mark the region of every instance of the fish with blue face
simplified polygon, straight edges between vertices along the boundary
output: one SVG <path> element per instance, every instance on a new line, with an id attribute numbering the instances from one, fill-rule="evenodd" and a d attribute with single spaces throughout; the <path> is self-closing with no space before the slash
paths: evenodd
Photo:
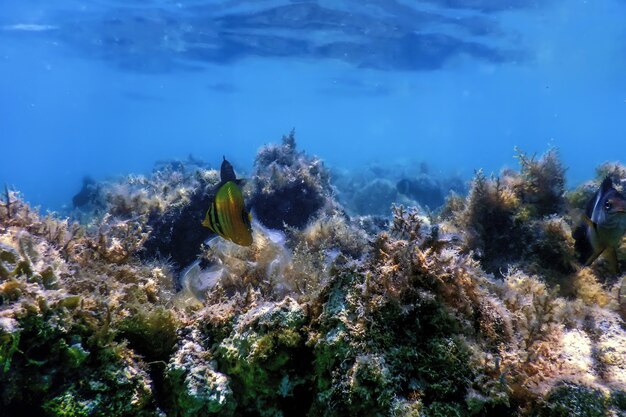
<path id="1" fill-rule="evenodd" d="M 575 249 L 579 253 L 581 262 L 586 266 L 591 264 L 604 252 L 613 272 L 617 274 L 618 264 L 616 250 L 619 246 L 626 229 L 626 198 L 614 188 L 610 177 L 606 177 L 597 191 L 588 203 L 581 222 L 572 235 L 575 240 Z"/>
<path id="2" fill-rule="evenodd" d="M 211 202 L 202 225 L 206 227 L 223 238 L 242 246 L 251 246 L 252 240 L 251 214 L 246 210 L 242 192 L 240 186 L 241 180 L 237 179 L 233 167 L 224 157 L 221 167 L 220 174 L 221 181 L 218 185 L 215 195 Z"/>

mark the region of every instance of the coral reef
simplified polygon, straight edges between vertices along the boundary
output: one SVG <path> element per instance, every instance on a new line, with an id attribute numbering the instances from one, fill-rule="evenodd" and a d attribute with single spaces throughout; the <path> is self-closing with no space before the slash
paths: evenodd
<path id="1" fill-rule="evenodd" d="M 349 416 L 527 416 L 610 417 L 626 413 L 626 276 L 610 274 L 602 261 L 584 269 L 577 263 L 571 232 L 591 190 L 607 174 L 621 187 L 626 180 L 626 168 L 616 163 L 601 166 L 594 181 L 566 193 L 563 168 L 554 149 L 537 160 L 519 152 L 520 169 L 489 178 L 478 171 L 467 197 L 452 193 L 439 213 L 426 212 L 418 206 L 392 205 L 389 219 L 381 216 L 350 217 L 335 200 L 328 172 L 318 160 L 296 150 L 293 132 L 279 145 L 269 145 L 260 150 L 252 177 L 243 188 L 255 214 L 252 245 L 244 247 L 212 235 L 199 226 L 219 175 L 197 160 L 163 163 L 148 177 L 131 177 L 96 184 L 88 180 L 76 201 L 78 223 L 33 211 L 17 193 L 7 189 L 0 208 L 0 408 L 2 416 Z M 618 252 L 622 268 L 626 260 L 623 248 Z"/>

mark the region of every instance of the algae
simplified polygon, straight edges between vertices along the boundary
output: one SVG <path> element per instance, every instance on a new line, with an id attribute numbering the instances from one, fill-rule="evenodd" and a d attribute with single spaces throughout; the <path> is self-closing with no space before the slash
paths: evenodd
<path id="1" fill-rule="evenodd" d="M 604 164 L 594 180 L 567 192 L 561 163 L 554 149 L 537 159 L 518 151 L 519 171 L 506 170 L 496 177 L 476 172 L 468 195 L 452 194 L 439 212 L 427 212 L 417 206 L 393 205 L 383 217 L 349 215 L 333 189 L 331 171 L 318 159 L 298 150 L 293 132 L 279 144 L 261 148 L 243 194 L 259 209 L 252 247 L 242 248 L 215 238 L 199 225 L 218 178 L 217 172 L 198 160 L 164 162 L 148 177 L 132 176 L 102 183 L 86 182 L 77 199 L 73 219 L 39 215 L 17 192 L 8 190 L 0 215 L 0 400 L 3 416 L 348 416 L 615 416 L 626 410 L 626 331 L 624 327 L 624 276 L 609 275 L 602 260 L 585 269 L 577 264 L 571 232 L 586 201 L 603 175 L 611 175 L 620 187 L 626 182 L 626 171 L 621 164 Z M 194 261 L 196 278 L 218 271 L 201 291 L 189 292 L 182 284 L 192 276 L 179 273 Z M 391 188 L 371 191 L 385 202 Z M 622 249 L 619 260 L 623 270 L 626 258 Z"/>

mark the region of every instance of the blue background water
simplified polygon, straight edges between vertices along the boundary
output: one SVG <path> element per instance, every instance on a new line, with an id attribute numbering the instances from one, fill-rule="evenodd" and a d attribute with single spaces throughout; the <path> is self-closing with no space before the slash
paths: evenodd
<path id="1" fill-rule="evenodd" d="M 29 201 L 55 210 L 70 202 L 86 173 L 98 179 L 126 173 L 148 171 L 159 159 L 184 158 L 190 154 L 219 165 L 221 155 L 226 153 L 240 170 L 250 169 L 257 148 L 296 127 L 299 146 L 339 168 L 357 168 L 373 161 L 386 163 L 426 161 L 438 169 L 468 176 L 477 168 L 495 172 L 505 165 L 515 166 L 513 147 L 540 154 L 553 144 L 560 149 L 571 185 L 592 176 L 594 167 L 605 160 L 624 160 L 624 121 L 626 117 L 626 1 L 543 0 L 439 0 L 417 1 L 376 0 L 280 1 L 139 1 L 2 0 L 0 7 L 0 180 L 23 192 Z"/>

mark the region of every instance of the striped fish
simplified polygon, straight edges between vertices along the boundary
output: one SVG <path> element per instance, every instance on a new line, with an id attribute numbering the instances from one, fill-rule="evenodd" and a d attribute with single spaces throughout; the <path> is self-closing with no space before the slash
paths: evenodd
<path id="1" fill-rule="evenodd" d="M 231 164 L 224 158 L 221 169 L 221 181 L 215 196 L 210 205 L 202 225 L 206 227 L 223 238 L 243 246 L 248 246 L 252 244 L 251 215 L 246 211 L 243 196 L 238 184 Z"/>

